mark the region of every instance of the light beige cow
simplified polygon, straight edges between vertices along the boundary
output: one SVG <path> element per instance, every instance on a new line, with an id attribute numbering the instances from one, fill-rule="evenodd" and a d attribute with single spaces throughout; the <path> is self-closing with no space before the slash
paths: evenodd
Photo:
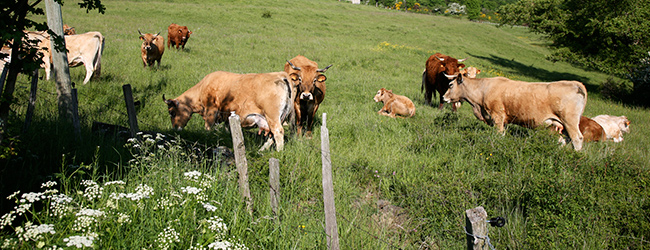
<path id="1" fill-rule="evenodd" d="M 81 34 L 64 36 L 66 45 L 68 51 L 67 55 L 69 68 L 84 65 L 86 70 L 86 75 L 82 84 L 88 83 L 92 77 L 96 78 L 101 75 L 101 59 L 104 47 L 104 36 L 99 32 L 89 32 Z M 29 37 L 34 37 L 41 40 L 38 46 L 42 48 L 47 48 L 47 50 L 42 50 L 43 54 L 43 64 L 41 65 L 45 70 L 46 80 L 49 80 L 52 76 L 52 70 L 53 66 L 51 62 L 51 52 L 52 50 L 48 33 L 36 33 L 32 33 Z"/>
<path id="2" fill-rule="evenodd" d="M 394 94 L 392 90 L 388 90 L 384 88 L 381 88 L 374 97 L 375 102 L 383 102 L 384 106 L 378 111 L 379 114 L 391 117 L 392 118 L 398 117 L 403 118 L 409 118 L 415 116 L 415 107 L 412 101 L 408 97 L 401 95 Z"/>
<path id="3" fill-rule="evenodd" d="M 500 133 L 505 133 L 504 126 L 510 123 L 526 127 L 533 128 L 554 122 L 562 124 L 571 140 L 575 150 L 582 150 L 583 136 L 579 129 L 579 123 L 587 101 L 587 92 L 585 87 L 582 83 L 575 81 L 537 82 L 526 82 L 511 80 L 503 77 L 487 78 L 468 78 L 459 73 L 454 76 L 448 76 L 452 81 L 449 86 L 449 90 L 443 96 L 444 100 L 450 103 L 461 101 L 467 101 L 473 108 L 474 116 L 492 126 L 496 126 Z"/>
<path id="4" fill-rule="evenodd" d="M 598 116 L 591 118 L 596 122 L 601 125 L 605 132 L 607 139 L 611 139 L 615 142 L 619 142 L 623 141 L 623 133 L 630 133 L 630 127 L 629 129 L 630 122 L 626 116 L 599 115 Z"/>

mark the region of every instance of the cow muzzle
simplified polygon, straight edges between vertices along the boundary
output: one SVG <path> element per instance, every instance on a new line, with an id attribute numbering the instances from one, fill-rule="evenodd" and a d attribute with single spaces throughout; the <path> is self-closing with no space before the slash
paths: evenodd
<path id="1" fill-rule="evenodd" d="M 311 93 L 307 92 L 303 92 L 302 94 L 301 92 L 300 99 L 303 100 L 314 100 L 313 95 Z"/>

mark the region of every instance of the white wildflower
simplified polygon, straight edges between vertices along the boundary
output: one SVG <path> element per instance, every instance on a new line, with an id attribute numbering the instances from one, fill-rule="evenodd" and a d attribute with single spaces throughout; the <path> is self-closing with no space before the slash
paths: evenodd
<path id="1" fill-rule="evenodd" d="M 100 210 L 89 209 L 83 208 L 85 209 L 81 209 L 76 215 L 77 216 L 87 216 L 96 217 L 100 217 L 104 216 L 105 213 L 104 212 Z"/>
<path id="2" fill-rule="evenodd" d="M 244 245 L 239 243 L 231 243 L 230 241 L 224 240 L 225 241 L 215 242 L 208 245 L 208 249 L 213 250 L 223 249 L 224 250 L 245 250 L 249 249 Z"/>
<path id="3" fill-rule="evenodd" d="M 18 243 L 16 238 L 5 238 L 5 239 L 1 247 L 0 248 L 3 249 L 15 249 Z"/>
<path id="4" fill-rule="evenodd" d="M 50 188 L 58 184 L 56 183 L 58 182 L 52 181 L 48 181 L 44 183 L 41 186 L 41 188 Z"/>
<path id="5" fill-rule="evenodd" d="M 204 220 L 209 224 L 208 227 L 210 230 L 219 234 L 223 234 L 228 230 L 227 226 L 223 221 L 223 219 L 217 216 L 214 216 L 209 219 Z"/>
<path id="6" fill-rule="evenodd" d="M 5 197 L 9 200 L 13 199 L 14 198 L 19 194 L 20 194 L 20 191 L 17 191 L 13 193 L 7 197 Z"/>
<path id="7" fill-rule="evenodd" d="M 55 234 L 54 226 L 51 224 L 34 225 L 30 222 L 27 222 L 24 229 L 20 231 L 16 230 L 18 237 L 19 238 L 24 241 L 35 241 L 35 242 L 43 239 L 43 234 Z"/>
<path id="8" fill-rule="evenodd" d="M 205 209 L 209 212 L 213 212 L 217 210 L 218 209 L 217 207 L 212 205 L 209 203 L 204 203 L 202 204 Z"/>
<path id="9" fill-rule="evenodd" d="M 89 199 L 93 199 L 100 198 L 103 191 L 103 188 L 98 185 L 95 181 L 89 180 L 85 180 L 80 183 L 85 186 L 86 186 L 86 188 L 83 193 L 83 196 Z"/>
<path id="10" fill-rule="evenodd" d="M 203 191 L 202 189 L 190 186 L 186 186 L 188 187 L 181 187 L 181 192 L 191 194 L 198 194 Z"/>
<path id="11" fill-rule="evenodd" d="M 117 222 L 121 225 L 131 223 L 132 221 L 129 215 L 122 213 L 118 213 L 118 217 Z"/>
<path id="12" fill-rule="evenodd" d="M 11 225 L 14 220 L 16 217 L 14 213 L 15 213 L 13 210 L 12 212 L 5 214 L 1 217 L 0 218 L 0 230 L 7 226 Z"/>
<path id="13" fill-rule="evenodd" d="M 69 205 L 73 200 L 72 198 L 64 194 L 61 194 L 57 195 L 52 195 L 50 198 L 51 203 L 50 204 L 50 210 L 51 212 L 49 216 L 62 218 L 64 216 L 71 210 L 71 206 Z"/>
<path id="14" fill-rule="evenodd" d="M 197 180 L 201 177 L 202 173 L 198 171 L 192 171 L 188 172 L 185 172 L 184 175 L 187 178 L 185 179 L 193 180 Z"/>
<path id="15" fill-rule="evenodd" d="M 98 220 L 94 217 L 88 216 L 79 216 L 75 219 L 72 230 L 79 231 L 85 232 L 83 231 L 88 231 L 92 225 L 98 224 Z"/>
<path id="16" fill-rule="evenodd" d="M 156 142 L 154 140 L 150 138 L 146 138 L 145 142 L 146 140 L 146 142 L 152 144 Z"/>
<path id="17" fill-rule="evenodd" d="M 164 249 L 162 250 L 170 249 L 172 244 L 175 242 L 180 242 L 180 238 L 178 233 L 176 232 L 174 228 L 170 227 L 166 227 L 164 231 L 158 234 L 158 238 L 156 239 L 156 243 L 158 243 L 158 249 Z"/>
<path id="18" fill-rule="evenodd" d="M 65 244 L 68 246 L 74 246 L 77 248 L 89 247 L 93 247 L 94 237 L 90 236 L 71 236 L 63 239 L 64 242 L 68 242 Z"/>
<path id="19" fill-rule="evenodd" d="M 127 184 L 123 181 L 119 180 L 115 181 L 111 181 L 104 183 L 104 186 L 115 185 L 123 185 Z"/>
<path id="20" fill-rule="evenodd" d="M 27 201 L 31 203 L 33 203 L 37 201 L 39 201 L 46 198 L 46 197 L 43 193 L 39 192 L 29 192 L 31 193 L 26 193 L 21 196 L 23 198 L 19 201 L 22 203 L 26 203 Z"/>
<path id="21" fill-rule="evenodd" d="M 23 203 L 25 204 L 21 204 L 15 207 L 14 206 L 14 210 L 18 216 L 22 215 L 28 211 L 31 208 L 32 204 L 30 203 Z"/>

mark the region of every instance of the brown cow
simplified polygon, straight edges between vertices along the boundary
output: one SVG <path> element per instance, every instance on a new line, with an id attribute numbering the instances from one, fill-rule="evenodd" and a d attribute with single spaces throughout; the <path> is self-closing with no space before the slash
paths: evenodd
<path id="1" fill-rule="evenodd" d="M 584 142 L 599 141 L 606 141 L 606 134 L 603 128 L 600 124 L 593 120 L 585 116 L 581 116 L 579 125 L 579 129 L 583 136 Z M 548 120 L 547 123 L 551 123 L 550 125 L 554 127 L 554 130 L 561 134 L 562 134 L 564 128 L 563 125 L 557 122 Z M 562 136 L 559 141 L 563 144 L 566 144 L 566 142 Z"/>
<path id="2" fill-rule="evenodd" d="M 68 35 L 64 36 L 68 51 L 67 55 L 69 67 L 76 67 L 84 64 L 86 71 L 86 75 L 83 84 L 87 84 L 93 75 L 96 78 L 101 75 L 101 58 L 104 46 L 104 36 L 99 32 L 88 32 L 83 34 L 73 35 Z M 51 48 L 49 35 L 42 39 L 38 46 L 48 48 L 48 50 L 42 50 L 43 54 L 43 64 L 41 65 L 45 70 L 46 80 L 49 80 L 52 76 L 51 53 L 50 55 Z"/>
<path id="3" fill-rule="evenodd" d="M 76 31 L 74 27 L 71 27 L 66 24 L 64 24 L 63 27 L 64 35 L 75 35 L 76 33 Z"/>
<path id="4" fill-rule="evenodd" d="M 284 145 L 284 130 L 281 123 L 292 113 L 293 104 L 292 77 L 297 80 L 297 75 L 290 75 L 285 72 L 278 72 L 258 74 L 237 74 L 228 72 L 218 71 L 207 75 L 198 83 L 186 91 L 175 99 L 163 99 L 168 106 L 168 111 L 170 115 L 173 127 L 180 130 L 186 125 L 193 113 L 199 113 L 205 121 L 205 129 L 210 130 L 214 123 L 225 121 L 230 112 L 234 112 L 241 117 L 241 127 L 259 126 L 260 132 L 272 133 L 278 151 L 282 150 Z M 260 150 L 266 150 L 274 142 L 270 139 Z"/>
<path id="5" fill-rule="evenodd" d="M 473 108 L 474 115 L 480 120 L 484 121 L 489 125 L 496 126 L 501 133 L 505 133 L 504 124 L 512 123 L 531 128 L 550 123 L 549 121 L 562 124 L 572 141 L 575 150 L 581 150 L 583 141 L 583 136 L 579 129 L 579 122 L 587 101 L 587 91 L 582 83 L 575 81 L 561 81 L 546 83 L 534 83 L 511 80 L 503 77 L 487 78 L 466 78 L 461 73 L 454 76 L 449 76 L 452 81 L 447 92 L 443 95 L 444 101 L 451 102 L 467 101 Z"/>
<path id="6" fill-rule="evenodd" d="M 172 47 L 176 45 L 176 49 L 179 49 L 179 44 L 184 50 L 184 47 L 187 41 L 192 33 L 187 27 L 188 26 L 181 26 L 177 24 L 173 23 L 168 26 L 168 36 L 167 47 L 170 48 L 170 44 Z"/>
<path id="7" fill-rule="evenodd" d="M 391 90 L 386 90 L 385 88 L 381 88 L 377 93 L 374 98 L 375 102 L 383 102 L 384 106 L 378 111 L 379 114 L 387 116 L 394 118 L 398 115 L 400 115 L 396 117 L 405 118 L 409 118 L 415 116 L 415 107 L 412 101 L 408 97 L 401 95 L 394 94 Z"/>
<path id="8" fill-rule="evenodd" d="M 295 74 L 299 77 L 296 88 L 297 92 L 295 99 L 295 104 L 294 108 L 296 117 L 297 134 L 301 136 L 304 123 L 306 127 L 305 137 L 311 138 L 312 134 L 313 120 L 320 103 L 324 100 L 326 88 L 325 82 L 327 78 L 323 73 L 332 66 L 331 64 L 323 69 L 319 69 L 317 63 L 312 61 L 301 55 L 298 55 L 285 64 L 284 71 L 290 74 Z"/>
<path id="9" fill-rule="evenodd" d="M 623 141 L 623 136 L 622 138 L 623 133 L 629 133 L 630 129 L 629 127 L 630 123 L 626 116 L 599 115 L 598 116 L 591 118 L 596 122 L 601 125 L 605 132 L 607 139 L 611 139 L 615 142 L 619 142 Z"/>
<path id="10" fill-rule="evenodd" d="M 164 52 L 164 38 L 161 36 L 159 36 L 160 32 L 154 35 L 149 33 L 143 34 L 138 30 L 140 35 L 139 39 L 143 41 L 141 47 L 141 55 L 143 62 L 144 67 L 153 66 L 156 61 L 158 66 L 160 68 L 160 63 L 162 56 Z"/>
<path id="11" fill-rule="evenodd" d="M 434 91 L 437 91 L 440 97 L 439 100 L 439 109 L 442 109 L 444 104 L 442 97 L 447 90 L 448 86 L 451 81 L 444 75 L 455 75 L 459 73 L 459 69 L 466 66 L 458 63 L 465 61 L 467 58 L 459 60 L 449 56 L 444 55 L 440 53 L 436 53 L 428 58 L 425 69 L 422 76 L 422 80 L 421 91 L 425 90 L 425 100 L 427 105 L 432 105 L 431 100 L 433 95 L 435 95 Z M 452 108 L 455 112 L 459 104 L 452 104 Z"/>

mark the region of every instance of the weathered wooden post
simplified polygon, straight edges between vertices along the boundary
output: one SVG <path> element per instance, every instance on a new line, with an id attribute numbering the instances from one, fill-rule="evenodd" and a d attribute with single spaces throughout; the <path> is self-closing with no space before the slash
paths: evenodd
<path id="1" fill-rule="evenodd" d="M 488 250 L 490 244 L 488 236 L 487 221 L 487 213 L 483 207 L 480 206 L 475 208 L 471 209 L 465 211 L 466 215 L 466 224 L 465 231 L 466 229 L 467 249 L 470 250 Z"/>
<path id="2" fill-rule="evenodd" d="M 72 108 L 71 83 L 69 71 L 68 60 L 66 51 L 58 51 L 55 47 L 55 38 L 57 37 L 63 38 L 63 29 L 61 7 L 59 3 L 53 0 L 45 0 L 48 28 L 53 31 L 56 36 L 52 36 L 50 38 L 52 63 L 54 67 L 54 75 L 56 82 L 58 98 L 58 102 L 59 116 L 71 119 L 72 113 Z M 63 39 L 63 44 L 65 47 L 65 39 Z"/>
<path id="3" fill-rule="evenodd" d="M 252 202 L 249 187 L 247 172 L 247 160 L 245 154 L 245 148 L 241 126 L 240 117 L 234 113 L 236 112 L 231 112 L 231 116 L 229 117 L 230 129 L 233 143 L 233 147 L 237 169 L 239 176 L 239 184 L 240 194 L 247 204 L 247 208 L 252 217 Z"/>
<path id="4" fill-rule="evenodd" d="M 38 78 L 38 74 L 39 70 L 35 69 L 32 75 L 30 91 L 29 103 L 27 108 L 25 121 L 22 132 L 26 133 L 29 128 L 30 127 L 34 111 L 36 99 Z"/>
<path id="5" fill-rule="evenodd" d="M 329 250 L 339 250 L 339 242 L 334 198 L 333 181 L 331 167 L 331 162 L 329 137 L 328 130 L 326 127 L 326 113 L 323 113 L 322 121 L 321 134 L 322 167 L 322 175 L 323 195 L 325 215 L 326 225 L 327 244 Z"/>
<path id="6" fill-rule="evenodd" d="M 278 199 L 280 194 L 279 175 L 279 160 L 275 158 L 271 158 L 269 161 L 269 172 L 270 194 L 270 203 L 274 217 L 277 219 L 278 213 Z"/>
<path id="7" fill-rule="evenodd" d="M 128 118 L 129 122 L 131 137 L 134 138 L 139 130 L 138 125 L 137 119 L 132 92 L 131 86 L 130 84 L 126 84 L 122 86 L 123 90 L 124 98 L 126 105 Z"/>

